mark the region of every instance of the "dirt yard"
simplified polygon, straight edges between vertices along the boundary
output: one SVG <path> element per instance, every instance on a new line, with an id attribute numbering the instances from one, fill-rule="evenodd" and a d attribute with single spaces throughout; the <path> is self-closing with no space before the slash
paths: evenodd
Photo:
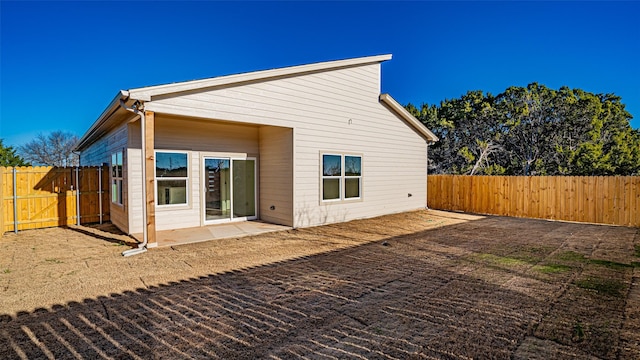
<path id="1" fill-rule="evenodd" d="M 0 331 L 0 358 L 247 358 L 464 359 L 475 358 L 558 359 L 640 359 L 640 229 L 497 217 L 487 217 L 432 211 L 419 211 L 342 224 L 157 249 L 127 259 L 119 255 L 131 240 L 104 227 L 34 230 L 0 237 Z"/>

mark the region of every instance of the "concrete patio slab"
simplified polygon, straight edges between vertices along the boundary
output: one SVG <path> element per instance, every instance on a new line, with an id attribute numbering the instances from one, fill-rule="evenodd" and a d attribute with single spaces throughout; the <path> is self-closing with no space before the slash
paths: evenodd
<path id="1" fill-rule="evenodd" d="M 291 227 L 258 221 L 245 221 L 241 222 L 236 222 L 198 227 L 170 230 L 157 231 L 156 235 L 158 247 L 162 247 L 195 243 L 220 239 L 235 238 L 291 229 Z M 132 234 L 137 240 L 142 241 L 142 233 Z"/>

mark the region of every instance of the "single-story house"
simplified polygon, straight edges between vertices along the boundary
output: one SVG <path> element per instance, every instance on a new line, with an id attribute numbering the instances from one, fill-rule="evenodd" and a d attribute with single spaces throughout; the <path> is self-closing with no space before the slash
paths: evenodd
<path id="1" fill-rule="evenodd" d="M 146 246 L 155 246 L 155 230 L 186 228 L 236 221 L 259 220 L 294 227 L 307 227 L 417 209 L 426 207 L 427 146 L 438 138 L 390 96 L 380 93 L 381 63 L 391 59 L 391 55 L 379 55 L 266 70 L 120 91 L 77 144 L 81 165 L 110 164 L 111 222 L 127 234 L 144 233 Z"/>

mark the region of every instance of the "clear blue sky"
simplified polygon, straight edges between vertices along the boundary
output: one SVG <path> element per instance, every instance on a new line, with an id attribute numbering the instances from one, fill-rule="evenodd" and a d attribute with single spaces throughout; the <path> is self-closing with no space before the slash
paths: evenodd
<path id="1" fill-rule="evenodd" d="M 21 145 L 39 132 L 63 130 L 82 135 L 99 115 L 118 90 L 272 68 L 353 57 L 392 53 L 393 59 L 383 64 L 382 89 L 403 104 L 437 103 L 446 98 L 458 97 L 469 90 L 482 90 L 497 94 L 512 85 L 523 86 L 536 81 L 554 89 L 564 85 L 597 93 L 614 93 L 621 97 L 634 118 L 632 127 L 640 127 L 640 2 L 235 2 L 13 2 L 1 0 L 0 4 L 1 50 L 0 136 L 9 145 Z"/>

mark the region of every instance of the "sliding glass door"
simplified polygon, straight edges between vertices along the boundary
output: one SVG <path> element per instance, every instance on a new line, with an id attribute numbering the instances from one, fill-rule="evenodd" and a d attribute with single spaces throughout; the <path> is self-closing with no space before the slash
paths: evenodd
<path id="1" fill-rule="evenodd" d="M 255 180 L 256 176 L 255 159 L 240 159 L 217 157 L 204 157 L 204 187 L 203 191 L 204 209 L 204 223 L 211 223 L 245 219 L 256 219 L 256 197 Z"/>

